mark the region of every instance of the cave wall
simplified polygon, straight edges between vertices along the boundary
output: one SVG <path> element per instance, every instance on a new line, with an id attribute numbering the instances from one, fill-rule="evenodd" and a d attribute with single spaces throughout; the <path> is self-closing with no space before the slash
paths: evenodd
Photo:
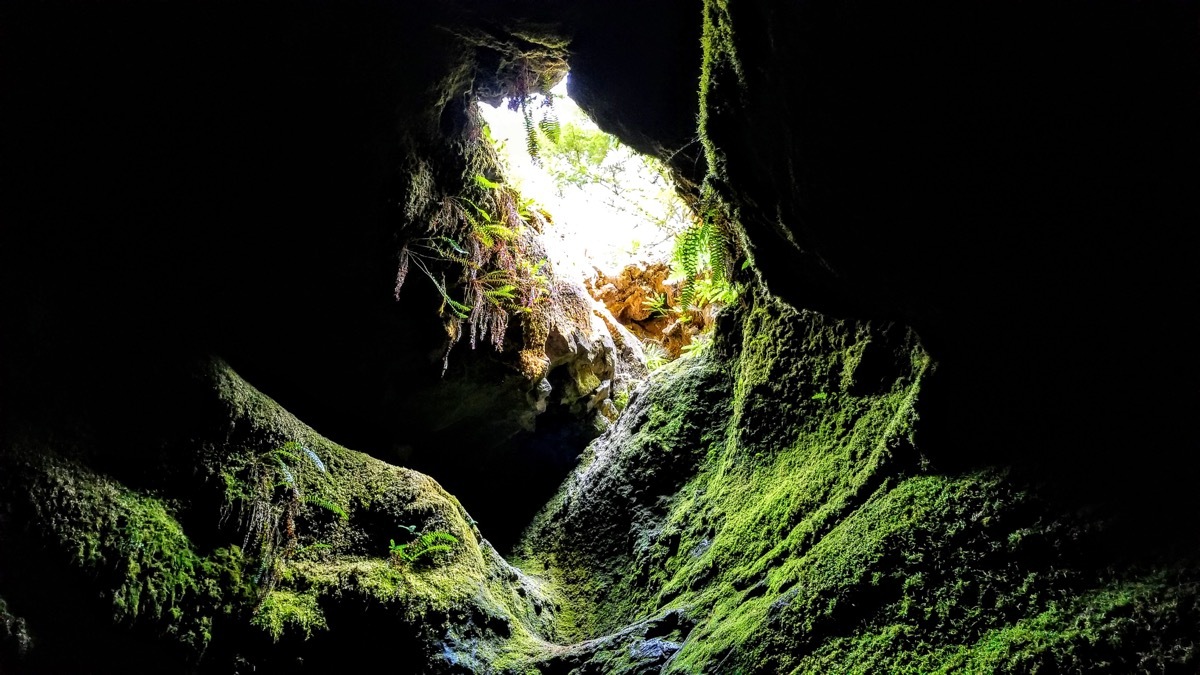
<path id="1" fill-rule="evenodd" d="M 552 397 L 539 390 L 545 375 L 524 372 L 517 358 L 529 322 L 513 320 L 504 354 L 458 342 L 446 362 L 447 334 L 434 283 L 418 274 L 397 293 L 398 254 L 406 242 L 423 236 L 439 204 L 472 188 L 475 174 L 503 178 L 472 114 L 474 98 L 508 93 L 501 71 L 516 68 L 526 53 L 561 53 L 512 34 L 471 3 L 392 4 L 368 1 L 336 6 L 314 1 L 285 7 L 273 2 L 92 5 L 68 2 L 6 4 L 3 79 L 4 225 L 0 233 L 3 362 L 0 398 L 15 417 L 37 415 L 58 405 L 121 413 L 121 399 L 160 366 L 216 353 L 331 439 L 438 475 L 476 507 L 504 492 L 495 475 L 539 474 L 522 516 L 492 518 L 498 541 L 511 541 L 595 431 L 593 411 L 560 410 L 571 376 L 558 372 Z M 618 391 L 608 348 L 586 317 L 576 329 L 555 325 L 569 345 L 553 355 L 552 366 L 577 376 L 589 366 Z M 526 441 L 550 401 L 543 423 L 559 435 L 563 448 L 532 460 L 512 452 L 512 443 Z M 549 41 L 550 28 L 525 33 Z"/>
<path id="2" fill-rule="evenodd" d="M 306 2 L 285 11 L 273 3 L 213 3 L 93 5 L 66 3 L 8 3 L 5 8 L 4 195 L 7 215 L 3 235 L 6 340 L 39 359 L 6 360 L 10 381 L 44 382 L 49 393 L 113 359 L 168 355 L 179 350 L 218 351 L 273 380 L 301 407 L 317 399 L 342 431 L 367 426 L 380 392 L 388 386 L 386 358 L 406 360 L 395 368 L 413 371 L 442 340 L 436 320 L 400 316 L 390 295 L 407 165 L 438 140 L 448 92 L 462 87 L 463 47 L 439 30 L 413 30 L 414 11 L 368 2 L 337 7 Z M 346 437 L 368 445 L 370 433 Z"/>
<path id="3" fill-rule="evenodd" d="M 166 372 L 138 398 L 124 398 L 140 415 L 123 422 L 74 418 L 75 426 L 28 426 L 7 436 L 0 460 L 0 580 L 4 637 L 0 668 L 17 673 L 195 672 L 201 673 L 326 671 L 346 667 L 346 663 L 388 660 L 402 672 L 483 672 L 508 660 L 520 662 L 541 654 L 536 635 L 547 633 L 556 608 L 539 583 L 507 564 L 484 537 L 462 504 L 427 475 L 389 464 L 329 441 L 250 385 L 219 359 L 200 359 L 184 370 Z M 395 545 L 422 551 L 421 536 L 437 533 L 441 548 L 405 559 Z"/>
<path id="4" fill-rule="evenodd" d="M 755 266 L 770 289 L 793 304 L 841 317 L 890 317 L 914 326 L 942 367 L 927 388 L 938 420 L 927 432 L 926 447 L 941 446 L 944 462 L 1041 461 L 1104 492 L 1142 488 L 1135 500 L 1161 497 L 1160 482 L 1181 465 L 1175 449 L 1186 442 L 1186 411 L 1178 384 L 1198 373 L 1194 354 L 1171 347 L 1189 340 L 1178 313 L 1191 296 L 1190 255 L 1181 238 L 1200 213 L 1198 199 L 1200 48 L 1195 4 L 1170 2 L 949 3 L 713 2 L 678 8 L 671 26 L 689 25 L 705 48 L 699 94 L 644 101 L 647 92 L 626 84 L 653 80 L 641 71 L 678 69 L 694 55 L 649 45 L 635 66 L 620 58 L 578 74 L 585 107 L 613 132 L 636 139 L 644 106 L 656 109 L 641 131 L 664 128 L 658 120 L 672 115 L 682 127 L 697 117 L 707 164 L 682 156 L 671 160 L 681 175 L 698 184 L 705 176 L 732 206 L 750 240 Z M 1138 447 L 1146 461 L 1110 465 L 1091 461 L 1092 446 Z M 994 440 L 965 457 L 953 449 L 958 436 L 995 422 Z M 619 40 L 620 28 L 610 27 L 601 42 Z M 703 27 L 688 23 L 700 11 Z"/>
<path id="5" fill-rule="evenodd" d="M 394 462 L 440 466 L 458 493 L 480 496 L 508 489 L 492 469 L 499 459 L 512 472 L 531 458 L 475 456 L 528 427 L 531 381 L 519 376 L 512 357 L 457 347 L 446 379 L 441 378 L 447 335 L 437 312 L 441 299 L 425 279 L 414 279 L 396 299 L 397 252 L 406 238 L 422 235 L 432 202 L 461 190 L 479 170 L 468 130 L 472 86 L 494 83 L 499 55 L 477 43 L 489 23 L 466 5 L 367 3 L 6 3 L 0 10 L 4 67 L 0 77 L 0 211 L 0 473 L 5 485 L 0 582 L 4 636 L 0 671 L 56 672 L 125 667 L 133 671 L 295 668 L 302 658 L 314 667 L 375 644 L 393 658 L 450 669 L 441 629 L 473 622 L 463 643 L 493 635 L 510 611 L 533 612 L 533 604 L 510 587 L 489 601 L 490 583 L 510 584 L 517 577 L 469 524 L 463 507 L 425 474 L 395 470 L 325 439 L 321 433 Z M 295 439 L 304 435 L 332 467 L 334 454 L 374 475 L 337 471 L 346 488 L 377 507 L 382 493 L 392 506 L 350 515 L 342 566 L 292 572 L 289 602 L 267 603 L 236 551 L 249 543 L 221 515 L 239 502 L 222 493 L 219 474 Z M 263 419 L 248 420 L 199 380 L 194 368 L 215 354 L 315 427 L 303 426 L 270 402 Z M 406 541 L 401 524 L 455 533 L 469 550 L 444 572 L 431 566 L 411 575 L 388 562 L 388 538 Z M 480 514 L 498 535 L 512 539 L 539 502 Z M 304 640 L 321 605 L 349 643 Z M 429 401 L 459 401 L 468 380 L 477 409 L 430 411 Z M 327 512 L 304 506 L 317 540 L 333 537 Z M 535 485 L 549 495 L 574 454 Z M 560 424 L 578 436 L 586 425 L 574 417 Z M 142 534 L 159 545 L 130 550 Z"/>
<path id="6" fill-rule="evenodd" d="M 659 371 L 615 426 L 595 442 L 556 496 L 533 522 L 516 554 L 524 570 L 548 578 L 561 594 L 560 630 L 579 644 L 621 633 L 624 626 L 678 612 L 680 619 L 648 636 L 656 641 L 653 651 L 638 641 L 624 654 L 577 654 L 571 672 L 720 673 L 1191 672 L 1196 666 L 1200 600 L 1194 541 L 1177 524 L 1165 537 L 1146 532 L 1142 513 L 1124 506 L 1063 508 L 1054 485 L 1040 484 L 1002 466 L 945 472 L 919 446 L 926 413 L 925 384 L 937 365 L 912 329 L 890 322 L 837 320 L 760 295 L 722 319 L 715 345 Z M 971 452 L 986 428 L 959 439 L 961 452 Z"/>

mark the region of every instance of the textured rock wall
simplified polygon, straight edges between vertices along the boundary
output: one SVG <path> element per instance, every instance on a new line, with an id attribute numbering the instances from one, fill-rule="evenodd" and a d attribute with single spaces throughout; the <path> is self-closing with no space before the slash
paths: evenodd
<path id="1" fill-rule="evenodd" d="M 638 371 L 587 311 L 543 316 L 513 313 L 500 352 L 459 339 L 442 374 L 447 337 L 440 282 L 460 300 L 459 270 L 436 255 L 426 261 L 436 282 L 416 271 L 395 298 L 399 253 L 406 243 L 426 237 L 438 212 L 452 198 L 483 202 L 476 176 L 504 179 L 473 112 L 475 96 L 514 95 L 517 72 L 535 79 L 562 63 L 560 42 L 547 27 L 523 30 L 518 16 L 502 27 L 470 3 L 394 4 L 357 0 L 340 7 L 308 1 L 282 9 L 271 2 L 96 5 L 71 2 L 15 2 L 3 7 L 6 58 L 14 65 L 4 70 L 2 200 L 6 217 L 0 236 L 0 340 L 7 346 L 0 367 L 0 396 L 14 417 L 46 411 L 71 392 L 104 390 L 124 359 L 136 364 L 218 353 L 263 390 L 337 442 L 440 476 L 476 508 L 503 498 L 506 481 L 526 480 L 530 502 L 487 517 L 498 542 L 511 541 L 556 485 L 613 405 L 612 399 Z M 586 296 L 547 273 L 561 302 L 534 305 L 548 313 Z M 544 454 L 520 452 L 536 436 L 539 416 L 548 437 Z M 542 352 L 549 324 L 565 344 L 550 357 Z"/>
<path id="2" fill-rule="evenodd" d="M 175 377 L 161 382 L 141 411 L 155 416 L 169 435 L 89 424 L 51 434 L 35 429 L 6 448 L 0 473 L 4 496 L 0 519 L 0 576 L 8 600 L 26 614 L 15 617 L 3 606 L 5 660 L 17 672 L 290 672 L 298 668 L 336 669 L 348 662 L 392 662 L 404 672 L 485 672 L 503 661 L 540 654 L 534 633 L 547 630 L 555 608 L 538 583 L 502 561 L 458 501 L 427 476 L 388 464 L 329 442 L 245 382 L 220 361 L 197 366 L 183 387 Z M 390 544 L 414 544 L 423 532 L 451 534 L 450 547 L 408 561 L 389 550 Z"/>
<path id="3" fill-rule="evenodd" d="M 1053 486 L 1040 488 L 996 468 L 951 472 L 937 470 L 914 442 L 924 424 L 923 381 L 936 367 L 914 332 L 896 324 L 832 320 L 761 296 L 724 325 L 710 354 L 686 357 L 663 370 L 633 402 L 619 423 L 593 444 L 581 464 L 530 528 L 520 550 L 524 570 L 549 577 L 563 599 L 563 635 L 580 641 L 620 633 L 625 625 L 677 611 L 679 619 L 659 634 L 661 659 L 640 656 L 637 641 L 615 662 L 632 672 L 706 673 L 955 672 L 1188 672 L 1196 667 L 1200 618 L 1200 578 L 1193 558 L 1164 555 L 1164 542 L 1135 550 L 1122 525 L 1128 515 L 1120 509 L 1074 512 L 1055 507 Z M 602 652 L 578 659 L 581 672 L 611 672 L 613 655 Z M 971 453 L 973 438 L 962 437 L 959 450 Z"/>
<path id="4" fill-rule="evenodd" d="M 1194 186 L 1200 179 L 1200 42 L 1195 5 L 1171 2 L 928 3 L 714 2 L 657 4 L 643 15 L 672 28 L 637 61 L 584 58 L 574 76 L 584 107 L 623 139 L 664 131 L 666 118 L 687 129 L 699 112 L 699 132 L 658 153 L 697 185 L 705 178 L 733 206 L 752 246 L 756 266 L 769 288 L 790 303 L 841 317 L 898 319 L 916 328 L 942 368 L 927 384 L 927 398 L 940 397 L 939 421 L 926 429 L 926 451 L 944 450 L 942 461 L 1041 463 L 1071 484 L 1094 487 L 1090 498 L 1138 489 L 1137 501 L 1168 509 L 1186 508 L 1162 498 L 1187 491 L 1180 483 L 1160 489 L 1181 464 L 1175 449 L 1186 442 L 1186 426 L 1159 422 L 1186 417 L 1176 372 L 1194 380 L 1200 366 L 1190 350 L 1178 354 L 1171 346 L 1190 340 L 1176 312 L 1188 303 L 1190 254 L 1179 238 L 1200 216 Z M 628 86 L 697 63 L 689 39 L 703 43 L 698 98 Z M 1094 448 L 1114 442 L 1146 452 L 1136 466 L 1090 461 Z M 955 450 L 957 439 L 985 425 L 992 430 L 968 459 Z M 619 41 L 620 28 L 597 21 L 588 45 Z M 698 161 L 686 146 L 690 142 L 705 147 Z"/>

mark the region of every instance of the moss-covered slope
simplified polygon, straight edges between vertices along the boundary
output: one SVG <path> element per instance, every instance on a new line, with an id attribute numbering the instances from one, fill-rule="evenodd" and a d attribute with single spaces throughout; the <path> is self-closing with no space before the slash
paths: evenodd
<path id="1" fill-rule="evenodd" d="M 708 354 L 679 361 L 636 400 L 616 427 L 595 443 L 584 462 L 530 529 L 523 544 L 524 567 L 548 575 L 567 601 L 562 615 L 566 636 L 590 639 L 671 608 L 683 610 L 663 673 L 986 672 L 1189 672 L 1197 667 L 1200 626 L 1200 578 L 1193 564 L 1112 561 L 1104 514 L 1065 514 L 997 468 L 948 475 L 929 465 L 917 446 L 922 381 L 934 366 L 913 332 L 895 325 L 833 320 L 759 296 Z M 970 452 L 972 438 L 962 438 L 961 452 Z"/>
<path id="2" fill-rule="evenodd" d="M 531 655 L 537 643 L 532 632 L 552 618 L 553 609 L 535 582 L 506 564 L 483 538 L 459 502 L 426 475 L 389 465 L 329 442 L 244 382 L 223 363 L 211 361 L 193 380 L 192 409 L 178 412 L 202 431 L 170 434 L 149 445 L 133 430 L 126 456 L 103 455 L 104 434 L 27 434 L 3 448 L 0 583 L 3 598 L 4 660 L 20 672 L 109 672 L 113 669 L 229 672 L 240 664 L 260 671 L 338 664 L 351 649 L 357 657 L 403 661 L 410 672 L 481 671 L 510 652 Z M 421 534 L 439 533 L 441 548 L 422 554 Z M 129 469 L 131 455 L 141 456 L 142 470 Z"/>

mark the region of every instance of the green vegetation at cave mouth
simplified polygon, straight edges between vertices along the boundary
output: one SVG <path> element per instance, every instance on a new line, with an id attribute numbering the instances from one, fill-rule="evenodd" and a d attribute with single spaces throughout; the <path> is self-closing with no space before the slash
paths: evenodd
<path id="1" fill-rule="evenodd" d="M 632 623 L 676 611 L 678 622 L 641 641 L 661 654 L 652 672 L 687 673 L 1192 672 L 1200 659 L 1200 576 L 1194 563 L 1151 559 L 1115 564 L 1103 515 L 1062 512 L 1000 467 L 946 475 L 929 464 L 918 446 L 922 381 L 935 366 L 912 331 L 894 324 L 832 320 L 761 295 L 724 322 L 713 350 L 665 368 L 633 401 L 618 424 L 590 447 L 581 464 L 527 532 L 519 551 L 525 571 L 549 578 L 562 597 L 561 637 L 579 641 L 611 634 Z M 576 661 L 619 671 L 637 660 L 601 650 Z M 962 452 L 970 452 L 971 438 L 962 438 Z"/>

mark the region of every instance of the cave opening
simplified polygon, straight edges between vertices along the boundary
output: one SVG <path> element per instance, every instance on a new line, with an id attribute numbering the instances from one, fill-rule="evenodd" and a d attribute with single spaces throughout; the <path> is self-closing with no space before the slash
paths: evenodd
<path id="1" fill-rule="evenodd" d="M 628 265 L 670 264 L 675 238 L 689 226 L 695 215 L 679 196 L 668 170 L 662 163 L 631 148 L 603 130 L 569 97 L 569 74 L 545 95 L 532 95 L 524 106 L 514 99 L 506 99 L 494 106 L 484 102 L 477 103 L 488 128 L 487 137 L 493 142 L 509 180 L 522 194 L 544 208 L 552 216 L 543 235 L 548 259 L 559 273 L 582 283 L 595 278 L 597 274 L 613 275 Z"/>
<path id="2" fill-rule="evenodd" d="M 476 103 L 487 125 L 483 135 L 493 144 L 504 171 L 505 179 L 549 217 L 541 237 L 547 260 L 557 274 L 581 285 L 638 339 L 652 371 L 709 339 L 715 313 L 735 299 L 737 290 L 723 271 L 713 274 L 719 252 L 707 240 L 712 214 L 693 192 L 679 187 L 676 173 L 665 161 L 628 145 L 601 128 L 570 95 L 571 73 L 545 93 Z"/>
<path id="3" fill-rule="evenodd" d="M 411 415 L 403 417 L 394 430 L 395 445 L 384 457 L 432 476 L 462 501 L 490 542 L 500 551 L 508 551 L 534 516 L 550 500 L 590 442 L 617 419 L 635 389 L 657 369 L 707 343 L 715 325 L 714 316 L 732 297 L 734 287 L 712 273 L 711 254 L 701 251 L 690 269 L 680 254 L 681 245 L 704 221 L 681 195 L 668 168 L 603 131 L 568 95 L 569 75 L 545 93 L 470 103 L 482 120 L 481 134 L 496 157 L 495 173 L 469 175 L 484 196 L 479 202 L 465 199 L 473 226 L 494 228 L 497 246 L 506 236 L 501 204 L 491 214 L 487 196 L 511 190 L 523 219 L 512 223 L 514 255 L 556 287 L 546 298 L 591 321 L 591 336 L 553 331 L 547 345 L 550 366 L 532 390 L 501 386 L 505 393 L 495 397 L 495 382 L 516 379 L 497 366 L 491 348 L 451 346 L 441 381 L 418 397 L 400 393 L 395 408 L 437 420 L 422 435 L 412 435 Z M 421 282 L 418 292 L 430 297 L 453 295 L 451 287 Z M 510 322 L 526 320 L 528 308 L 516 307 Z M 535 244 L 519 243 L 526 230 L 534 231 Z M 450 257 L 467 243 L 456 240 L 448 245 Z M 418 260 L 421 276 L 431 277 L 424 261 Z M 699 292 L 685 293 L 686 286 L 699 282 Z M 462 447 L 470 447 L 471 461 L 463 461 Z M 509 422 L 521 416 L 518 429 Z"/>

